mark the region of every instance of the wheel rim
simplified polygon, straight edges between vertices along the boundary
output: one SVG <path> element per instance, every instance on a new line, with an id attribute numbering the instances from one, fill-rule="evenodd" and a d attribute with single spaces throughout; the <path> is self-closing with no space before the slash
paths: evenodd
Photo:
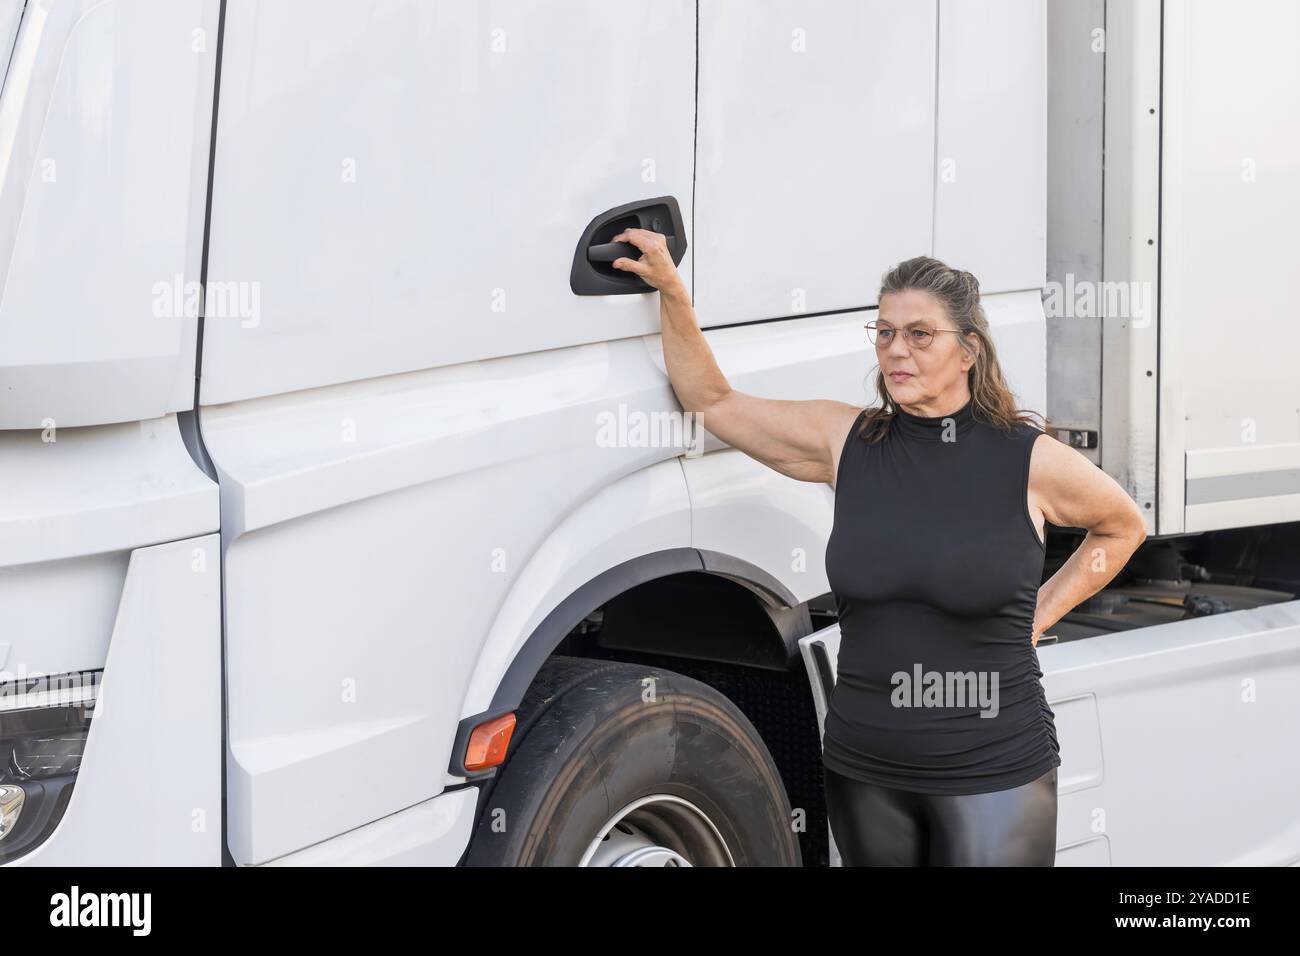
<path id="1" fill-rule="evenodd" d="M 577 865 L 597 867 L 653 866 L 734 866 L 734 860 L 718 829 L 703 811 L 687 800 L 671 794 L 652 794 L 630 803 L 613 815 L 602 827 Z"/>

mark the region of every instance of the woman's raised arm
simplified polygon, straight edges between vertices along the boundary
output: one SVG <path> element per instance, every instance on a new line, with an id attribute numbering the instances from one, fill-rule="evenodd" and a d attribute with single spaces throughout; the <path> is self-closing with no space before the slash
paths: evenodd
<path id="1" fill-rule="evenodd" d="M 699 414 L 705 428 L 726 443 L 787 476 L 803 481 L 834 483 L 840 452 L 860 408 L 835 400 L 769 400 L 732 389 L 727 382 L 698 323 L 691 301 L 661 234 L 632 227 L 610 240 L 630 242 L 643 252 L 641 259 L 619 258 L 612 266 L 635 273 L 659 292 L 664 359 L 674 392 L 685 410 Z"/>

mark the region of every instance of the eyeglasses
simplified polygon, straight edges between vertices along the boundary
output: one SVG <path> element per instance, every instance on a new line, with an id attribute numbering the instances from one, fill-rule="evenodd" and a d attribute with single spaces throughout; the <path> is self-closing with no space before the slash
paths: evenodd
<path id="1" fill-rule="evenodd" d="M 963 330 L 940 328 L 917 323 L 907 327 L 903 340 L 910 348 L 923 350 L 929 348 L 935 339 L 938 332 L 951 332 L 963 335 Z M 892 326 L 874 321 L 865 325 L 871 343 L 879 350 L 887 350 L 892 344 L 896 330 Z"/>

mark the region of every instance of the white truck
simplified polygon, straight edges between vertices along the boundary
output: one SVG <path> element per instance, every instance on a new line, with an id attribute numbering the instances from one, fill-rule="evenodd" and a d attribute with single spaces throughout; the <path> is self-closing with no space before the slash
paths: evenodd
<path id="1" fill-rule="evenodd" d="M 735 388 L 769 397 L 875 401 L 866 332 L 884 270 L 926 252 L 978 275 L 1004 367 L 1019 399 L 1126 487 L 1147 516 L 1149 539 L 1110 586 L 1054 626 L 1038 648 L 1062 746 L 1058 864 L 1300 862 L 1300 391 L 1295 222 L 1300 216 L 1300 14 L 1290 0 L 870 0 L 863 2 L 320 0 L 0 0 L 0 864 L 835 865 L 821 790 L 819 730 L 839 637 L 822 561 L 834 502 L 830 486 L 789 480 L 682 421 L 660 352 L 658 296 L 610 267 L 610 239 L 629 222 L 667 233 L 718 361 Z M 1079 545 L 1081 529 L 1049 528 L 1047 575 Z"/>

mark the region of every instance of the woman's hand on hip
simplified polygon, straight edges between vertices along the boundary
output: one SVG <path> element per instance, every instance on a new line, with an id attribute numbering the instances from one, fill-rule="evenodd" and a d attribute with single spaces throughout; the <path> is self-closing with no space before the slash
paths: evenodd
<path id="1" fill-rule="evenodd" d="M 614 268 L 635 273 L 647 283 L 662 293 L 669 293 L 684 290 L 684 284 L 668 249 L 664 234 L 638 228 L 628 228 L 609 241 L 630 243 L 643 253 L 637 261 L 626 257 L 617 258 L 612 264 Z"/>

